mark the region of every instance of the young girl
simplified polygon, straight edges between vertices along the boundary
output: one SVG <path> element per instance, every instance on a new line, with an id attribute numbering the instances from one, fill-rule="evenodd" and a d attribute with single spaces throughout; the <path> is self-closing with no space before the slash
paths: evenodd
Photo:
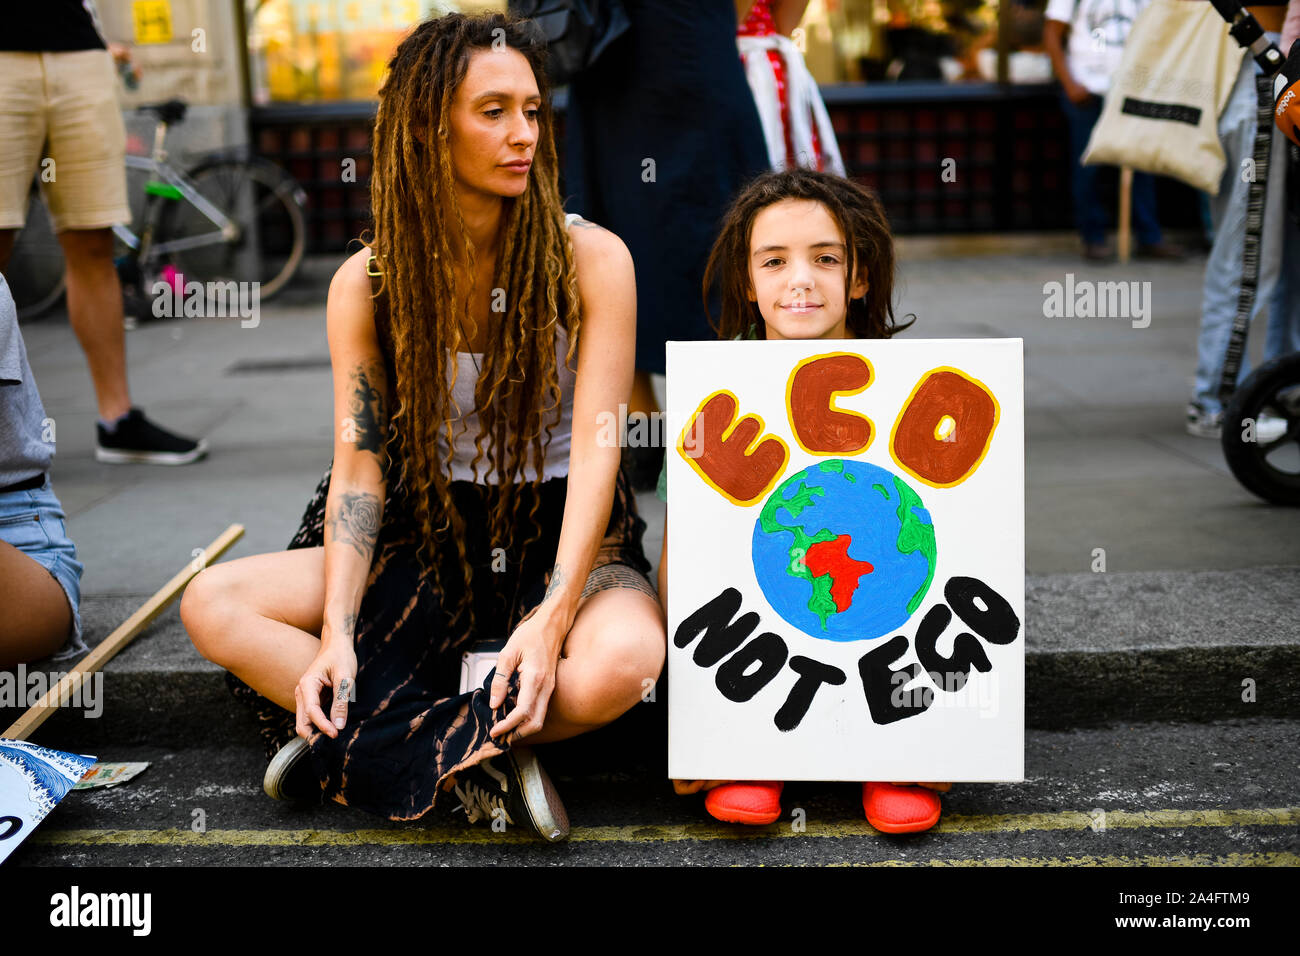
<path id="1" fill-rule="evenodd" d="M 812 339 L 887 338 L 907 327 L 894 324 L 892 291 L 895 263 L 892 239 L 883 209 L 875 194 L 849 180 L 827 173 L 798 168 L 762 175 L 741 192 L 730 209 L 706 268 L 705 289 L 716 279 L 722 287 L 722 312 L 716 327 L 720 338 Z M 937 824 L 940 814 L 938 791 L 947 791 L 950 784 L 863 783 L 862 799 L 867 820 L 879 831 L 894 833 L 923 831 Z M 673 786 L 680 795 L 707 790 L 705 805 L 711 815 L 724 822 L 766 825 L 781 818 L 781 781 L 675 781 Z M 661 601 L 666 597 L 667 526 L 658 579 Z M 660 498 L 666 501 L 666 468 L 660 479 Z"/>

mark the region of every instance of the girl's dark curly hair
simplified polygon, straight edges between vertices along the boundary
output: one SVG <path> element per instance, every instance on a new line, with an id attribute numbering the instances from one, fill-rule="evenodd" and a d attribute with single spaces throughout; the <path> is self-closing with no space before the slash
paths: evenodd
<path id="1" fill-rule="evenodd" d="M 785 200 L 811 200 L 821 203 L 836 222 L 846 246 L 848 263 L 844 293 L 849 306 L 845 324 L 852 338 L 888 338 L 913 324 L 915 318 L 899 326 L 895 321 L 892 302 L 896 263 L 892 236 L 882 204 L 874 191 L 839 175 L 800 167 L 761 174 L 744 187 L 730 206 L 705 268 L 703 301 L 712 326 L 723 340 L 745 335 L 753 326 L 757 338 L 765 338 L 765 324 L 756 302 L 750 301 L 750 242 L 754 220 L 764 208 Z M 721 313 L 716 322 L 709 308 L 708 293 L 717 282 L 721 287 Z M 866 294 L 850 300 L 851 288 L 861 269 L 869 280 Z"/>

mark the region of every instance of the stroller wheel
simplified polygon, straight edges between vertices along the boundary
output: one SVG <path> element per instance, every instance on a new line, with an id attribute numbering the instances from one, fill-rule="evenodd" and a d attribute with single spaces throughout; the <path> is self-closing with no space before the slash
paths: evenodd
<path id="1" fill-rule="evenodd" d="M 1294 353 L 1273 360 L 1259 367 L 1241 384 L 1224 413 L 1221 440 L 1227 462 L 1233 474 L 1246 489 L 1269 502 L 1282 505 L 1300 506 L 1300 353 Z M 1285 433 L 1260 436 L 1258 427 L 1262 415 L 1284 420 L 1286 424 Z"/>

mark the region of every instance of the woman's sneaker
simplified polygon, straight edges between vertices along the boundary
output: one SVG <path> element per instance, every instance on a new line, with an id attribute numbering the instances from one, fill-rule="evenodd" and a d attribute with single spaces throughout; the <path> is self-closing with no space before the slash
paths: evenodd
<path id="1" fill-rule="evenodd" d="M 304 738 L 296 736 L 279 750 L 268 766 L 263 781 L 264 792 L 274 799 L 300 803 L 322 803 L 323 794 L 320 782 L 309 758 L 309 746 Z"/>
<path id="2" fill-rule="evenodd" d="M 208 450 L 207 439 L 193 440 L 169 432 L 148 420 L 140 409 L 132 407 L 111 432 L 101 424 L 97 424 L 96 460 L 107 463 L 140 463 L 178 465 L 191 463 L 203 457 Z"/>
<path id="3" fill-rule="evenodd" d="M 569 836 L 569 821 L 565 809 L 553 784 L 533 752 L 529 748 L 515 747 L 502 756 L 485 760 L 457 774 L 453 789 L 470 823 L 502 821 L 505 826 L 527 826 L 548 842 L 560 842 Z"/>

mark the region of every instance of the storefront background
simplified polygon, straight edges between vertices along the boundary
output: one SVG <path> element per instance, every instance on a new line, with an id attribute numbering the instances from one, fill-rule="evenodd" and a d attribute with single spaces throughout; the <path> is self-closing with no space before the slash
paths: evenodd
<path id="1" fill-rule="evenodd" d="M 1071 228 L 1066 132 L 1056 85 L 1041 46 L 1043 0 L 1003 0 L 1004 8 L 984 0 L 811 0 L 795 38 L 822 89 L 850 177 L 878 190 L 898 234 L 1054 230 Z M 474 12 L 505 9 L 503 0 L 97 0 L 112 38 L 131 44 L 146 73 L 137 92 L 123 95 L 130 123 L 141 124 L 129 107 L 179 94 L 196 106 L 186 124 L 170 133 L 181 146 L 248 143 L 254 152 L 286 168 L 306 189 L 309 251 L 338 253 L 361 234 L 369 219 L 369 155 L 376 98 L 391 52 L 416 22 L 453 9 Z M 1196 223 L 1196 197 L 1182 185 L 1164 180 L 1160 187 L 1161 219 L 1172 227 Z M 561 153 L 567 89 L 555 91 L 556 142 Z M 208 38 L 205 53 L 195 53 L 191 37 L 197 28 Z M 149 131 L 142 128 L 135 142 L 146 145 Z"/>

